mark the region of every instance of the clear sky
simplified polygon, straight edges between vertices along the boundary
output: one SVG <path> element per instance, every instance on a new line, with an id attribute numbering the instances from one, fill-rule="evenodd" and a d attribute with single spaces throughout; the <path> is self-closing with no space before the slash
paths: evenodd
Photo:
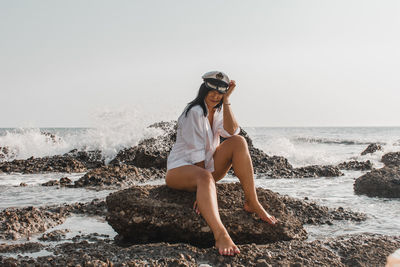
<path id="1" fill-rule="evenodd" d="M 211 70 L 222 70 L 238 83 L 231 99 L 233 110 L 241 126 L 400 126 L 400 0 L 331 0 L 262 0 L 258 1 L 228 0 L 150 0 L 136 1 L 66 0 L 62 1 L 46 0 L 28 1 L 0 0 L 0 127 L 34 126 L 39 127 L 56 127 L 93 126 L 93 114 L 107 110 L 111 112 L 125 109 L 151 115 L 158 119 L 176 119 L 186 104 L 194 98 L 201 83 L 201 74 Z"/>

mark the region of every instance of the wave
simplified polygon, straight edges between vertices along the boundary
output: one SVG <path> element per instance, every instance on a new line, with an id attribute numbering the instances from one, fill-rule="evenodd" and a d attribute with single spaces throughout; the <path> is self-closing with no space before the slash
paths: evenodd
<path id="1" fill-rule="evenodd" d="M 68 152 L 73 149 L 84 150 L 88 151 L 93 150 L 101 150 L 107 162 L 113 159 L 118 152 L 123 148 L 135 146 L 141 139 L 151 137 L 162 133 L 160 129 L 152 128 L 147 127 L 156 121 L 152 114 L 145 114 L 136 110 L 128 109 L 121 109 L 117 110 L 105 110 L 97 112 L 93 121 L 94 127 L 90 128 L 48 128 L 50 129 L 30 128 L 0 129 L 0 161 L 8 161 L 16 159 L 25 159 L 31 157 L 41 157 L 57 155 L 61 155 Z"/>
<path id="2" fill-rule="evenodd" d="M 383 142 L 363 141 L 357 140 L 335 139 L 325 138 L 305 137 L 298 137 L 294 139 L 294 141 L 299 142 L 307 143 L 326 144 L 332 144 L 339 145 L 337 144 L 352 145 L 368 145 L 372 143 L 376 143 L 382 145 L 387 145 L 385 144 L 387 143 Z"/>

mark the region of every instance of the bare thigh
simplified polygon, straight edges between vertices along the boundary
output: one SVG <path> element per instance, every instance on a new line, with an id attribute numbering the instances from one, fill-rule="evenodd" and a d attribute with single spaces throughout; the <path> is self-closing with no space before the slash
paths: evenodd
<path id="1" fill-rule="evenodd" d="M 205 176 L 210 175 L 210 172 L 202 168 L 195 165 L 187 165 L 168 170 L 166 176 L 166 182 L 167 186 L 174 189 L 195 192 L 197 188 L 197 179 Z"/>
<path id="2" fill-rule="evenodd" d="M 227 173 L 232 166 L 233 149 L 237 141 L 236 138 L 238 137 L 234 136 L 227 139 L 218 146 L 213 156 L 214 162 L 214 171 L 212 174 L 216 182 L 224 178 Z"/>

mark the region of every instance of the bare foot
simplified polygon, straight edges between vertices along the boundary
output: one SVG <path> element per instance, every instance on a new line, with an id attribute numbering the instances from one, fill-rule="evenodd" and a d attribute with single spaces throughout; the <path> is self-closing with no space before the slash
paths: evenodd
<path id="1" fill-rule="evenodd" d="M 230 237 L 228 233 L 221 233 L 216 239 L 215 246 L 219 251 L 219 255 L 233 256 L 240 253 L 240 251 L 236 245 L 234 243 Z"/>
<path id="2" fill-rule="evenodd" d="M 265 210 L 260 203 L 250 206 L 246 201 L 244 205 L 244 210 L 251 213 L 255 213 L 263 220 L 267 222 L 272 225 L 274 225 L 278 222 L 276 218 L 265 211 Z"/>

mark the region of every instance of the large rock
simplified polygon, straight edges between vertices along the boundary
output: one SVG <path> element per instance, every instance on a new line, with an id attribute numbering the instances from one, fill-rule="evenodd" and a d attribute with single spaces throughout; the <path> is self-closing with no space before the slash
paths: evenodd
<path id="1" fill-rule="evenodd" d="M 14 160 L 10 162 L 0 162 L 0 170 L 6 173 L 14 172 L 25 173 L 35 173 L 58 172 L 64 172 L 68 173 L 75 172 L 83 172 L 87 170 L 85 166 L 80 162 L 70 157 L 56 156 L 51 157 L 35 158 L 34 157 L 24 160 Z"/>
<path id="2" fill-rule="evenodd" d="M 118 187 L 124 187 L 151 180 L 160 179 L 165 177 L 165 171 L 159 169 L 153 168 L 148 168 L 144 169 L 133 166 L 128 165 L 114 166 L 109 165 L 94 169 L 85 174 L 85 175 L 75 182 L 75 187 Z"/>
<path id="3" fill-rule="evenodd" d="M 145 168 L 154 167 L 160 169 L 165 169 L 167 166 L 167 159 L 170 151 L 172 147 L 175 142 L 176 138 L 177 122 L 160 122 L 148 126 L 151 128 L 157 128 L 163 130 L 163 134 L 159 135 L 158 137 L 146 139 L 141 141 L 136 147 L 127 148 L 120 151 L 117 155 L 110 163 L 112 165 L 117 165 L 124 164 L 133 165 L 141 168 Z"/>
<path id="4" fill-rule="evenodd" d="M 105 165 L 105 160 L 100 150 L 94 150 L 86 151 L 84 150 L 80 151 L 76 149 L 74 149 L 63 155 L 66 157 L 71 157 L 80 162 L 88 169 L 91 169 L 98 168 Z"/>
<path id="5" fill-rule="evenodd" d="M 373 167 L 373 165 L 371 161 L 369 160 L 362 162 L 354 160 L 352 161 L 345 162 L 338 164 L 338 166 L 337 167 L 342 170 L 361 170 L 359 171 L 371 170 Z"/>
<path id="6" fill-rule="evenodd" d="M 381 161 L 387 166 L 395 166 L 400 167 L 400 152 L 391 152 L 382 156 L 382 157 Z"/>
<path id="7" fill-rule="evenodd" d="M 361 151 L 361 155 L 365 155 L 371 153 L 371 154 L 377 151 L 378 150 L 382 150 L 382 146 L 380 144 L 372 143 L 374 144 L 370 144 L 362 153 Z"/>
<path id="8" fill-rule="evenodd" d="M 354 184 L 354 190 L 356 194 L 361 194 L 374 197 L 400 198 L 400 167 L 390 166 L 386 166 L 380 169 L 374 169 L 373 171 L 369 172 L 358 178 L 356 180 Z"/>
<path id="9" fill-rule="evenodd" d="M 124 242 L 133 243 L 162 242 L 183 242 L 203 247 L 214 246 L 214 239 L 211 231 L 202 217 L 196 215 L 192 208 L 195 198 L 195 193 L 173 190 L 165 186 L 135 186 L 109 195 L 106 200 L 109 213 L 107 217 L 108 222 L 121 237 Z M 218 184 L 218 201 L 221 218 L 233 240 L 238 244 L 251 243 L 263 244 L 282 240 L 305 239 L 307 235 L 300 220 L 293 216 L 287 209 L 283 201 L 272 191 L 261 189 L 257 189 L 260 201 L 267 210 L 279 220 L 278 224 L 274 226 L 258 219 L 253 215 L 249 214 L 243 210 L 243 194 L 240 184 Z"/>

